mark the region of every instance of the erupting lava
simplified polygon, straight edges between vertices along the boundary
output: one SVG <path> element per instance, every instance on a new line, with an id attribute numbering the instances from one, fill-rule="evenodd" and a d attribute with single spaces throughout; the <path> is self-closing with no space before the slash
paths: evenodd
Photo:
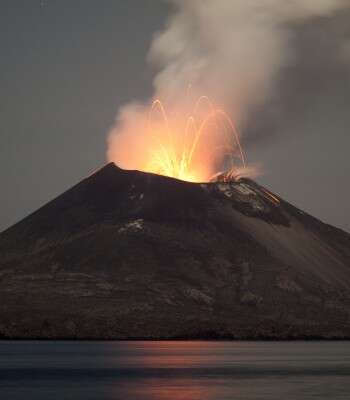
<path id="1" fill-rule="evenodd" d="M 230 171 L 232 175 L 236 175 L 235 160 L 237 155 L 241 165 L 245 169 L 245 160 L 236 129 L 232 121 L 223 110 L 215 108 L 207 96 L 202 96 L 197 101 L 192 113 L 185 118 L 181 125 L 181 121 L 171 122 L 161 101 L 157 99 L 152 104 L 148 120 L 148 129 L 154 142 L 151 147 L 149 163 L 145 166 L 145 171 L 194 182 L 205 181 L 211 178 L 207 174 L 205 166 L 217 163 L 218 156 L 228 158 L 230 163 Z M 198 112 L 202 102 L 206 102 L 210 112 L 201 117 Z M 154 114 L 157 110 L 160 114 L 163 124 L 155 123 Z M 222 143 L 211 143 L 213 138 L 217 138 L 221 136 Z"/>
<path id="2" fill-rule="evenodd" d="M 246 169 L 245 157 L 239 139 L 238 133 L 232 120 L 224 110 L 215 106 L 207 96 L 201 96 L 191 107 L 187 105 L 175 108 L 176 112 L 168 113 L 160 99 L 154 100 L 148 111 L 134 112 L 128 115 L 126 126 L 115 137 L 116 143 L 112 143 L 109 153 L 109 160 L 127 169 L 131 168 L 192 182 L 207 182 L 218 176 L 224 179 L 234 179 L 243 174 Z M 142 124 L 134 120 L 143 120 Z M 137 128 L 133 127 L 132 124 L 137 124 Z M 138 130 L 137 137 L 134 131 Z"/>

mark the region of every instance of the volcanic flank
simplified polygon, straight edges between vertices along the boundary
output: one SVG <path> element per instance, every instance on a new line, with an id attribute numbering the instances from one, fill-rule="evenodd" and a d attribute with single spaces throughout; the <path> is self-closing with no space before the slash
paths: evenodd
<path id="1" fill-rule="evenodd" d="M 0 235 L 0 333 L 2 338 L 92 338 L 96 339 L 159 338 L 350 338 L 350 235 L 323 223 L 299 210 L 251 180 L 245 179 L 229 182 L 220 181 L 203 184 L 191 183 L 143 172 L 122 170 L 111 163 L 100 170 Z"/>

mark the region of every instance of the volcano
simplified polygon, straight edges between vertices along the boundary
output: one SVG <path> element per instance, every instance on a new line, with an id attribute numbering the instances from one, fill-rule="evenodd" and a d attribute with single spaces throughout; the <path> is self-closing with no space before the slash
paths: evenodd
<path id="1" fill-rule="evenodd" d="M 101 169 L 1 234 L 0 239 L 0 336 L 5 338 L 151 339 L 182 338 L 281 339 L 322 338 L 350 338 L 350 234 L 324 223 L 293 206 L 250 179 L 227 181 L 223 179 L 209 183 L 191 183 L 144 172 L 123 170 L 111 163 Z"/>

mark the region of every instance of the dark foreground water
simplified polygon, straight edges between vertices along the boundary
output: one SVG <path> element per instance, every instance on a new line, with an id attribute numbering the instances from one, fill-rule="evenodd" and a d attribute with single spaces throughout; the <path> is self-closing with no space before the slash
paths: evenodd
<path id="1" fill-rule="evenodd" d="M 134 400 L 145 399 L 200 400 L 267 399 L 271 400 L 338 399 L 350 400 L 350 342 L 155 342 L 0 342 L 0 400 L 34 399 L 87 400 L 93 399 Z"/>

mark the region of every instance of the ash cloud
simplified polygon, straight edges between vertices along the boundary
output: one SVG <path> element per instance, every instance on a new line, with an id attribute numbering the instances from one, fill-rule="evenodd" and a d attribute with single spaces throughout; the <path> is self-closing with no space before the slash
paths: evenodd
<path id="1" fill-rule="evenodd" d="M 185 87 L 190 82 L 197 92 L 208 94 L 231 111 L 236 119 L 245 114 L 250 107 L 264 100 L 275 84 L 274 80 L 282 67 L 293 62 L 293 46 L 291 24 L 306 21 L 311 18 L 329 16 L 346 5 L 344 1 L 336 0 L 297 0 L 286 2 L 278 0 L 189 0 L 172 0 L 175 9 L 164 30 L 155 35 L 149 54 L 149 59 L 159 71 L 155 78 L 154 84 L 157 95 L 171 99 L 181 99 Z"/>
<path id="2" fill-rule="evenodd" d="M 265 107 L 271 104 L 279 84 L 280 74 L 296 62 L 297 53 L 297 45 L 295 41 L 295 27 L 304 26 L 316 19 L 327 19 L 350 6 L 346 0 L 297 0 L 285 2 L 278 0 L 168 0 L 174 9 L 162 31 L 156 33 L 150 47 L 148 59 L 156 72 L 154 80 L 154 97 L 165 99 L 175 110 L 181 108 L 187 86 L 191 84 L 193 92 L 198 95 L 208 95 L 229 112 L 243 132 L 243 140 L 248 143 L 250 138 L 269 135 L 268 129 L 258 129 L 250 122 L 252 113 L 265 112 Z M 116 122 L 109 135 L 108 159 L 119 163 L 126 168 L 138 168 L 132 155 L 128 157 L 120 149 L 131 144 L 142 148 L 147 139 L 134 129 L 135 120 L 144 121 L 146 113 L 146 104 L 132 103 L 122 108 L 117 115 Z M 338 48 L 340 57 L 349 58 L 349 46 L 344 44 Z M 263 122 L 266 128 L 270 128 L 271 120 L 268 115 Z"/>

